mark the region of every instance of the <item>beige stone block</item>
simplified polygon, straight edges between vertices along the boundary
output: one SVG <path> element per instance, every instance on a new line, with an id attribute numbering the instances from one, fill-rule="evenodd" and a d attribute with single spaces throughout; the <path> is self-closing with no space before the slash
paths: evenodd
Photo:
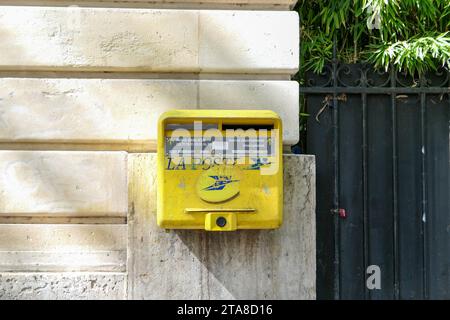
<path id="1" fill-rule="evenodd" d="M 130 181 L 129 188 L 131 207 L 129 218 L 128 267 L 128 298 L 135 299 L 315 299 L 316 294 L 315 183 L 315 161 L 313 156 L 284 155 L 284 219 L 282 227 L 276 230 L 241 230 L 234 232 L 207 232 L 199 230 L 175 230 L 165 231 L 156 225 L 156 156 L 152 154 L 131 154 L 129 158 Z"/>
<path id="2" fill-rule="evenodd" d="M 8 143 L 21 142 L 107 144 L 124 144 L 124 149 L 132 145 L 147 150 L 155 148 L 157 121 L 162 112 L 173 109 L 269 109 L 278 113 L 283 121 L 283 137 L 285 145 L 295 144 L 299 139 L 299 108 L 298 83 L 290 81 L 173 80 L 119 79 L 62 79 L 4 78 L 0 81 L 0 142 Z"/>
<path id="3" fill-rule="evenodd" d="M 89 8 L 23 7 L 0 7 L 0 68 L 6 69 L 57 70 L 74 68 L 82 70 L 99 70 L 192 71 L 197 67 L 198 47 L 198 32 L 197 28 L 198 14 L 194 11 L 141 10 L 131 9 Z"/>
<path id="4" fill-rule="evenodd" d="M 1 6 L 0 14 L 0 70 L 53 70 L 171 72 L 280 73 L 295 73 L 298 68 L 298 56 L 299 34 L 298 16 L 295 12 L 195 10 L 168 10 L 111 8 L 51 7 L 39 7 Z"/>
<path id="5" fill-rule="evenodd" d="M 24 141 L 117 143 L 147 143 L 151 140 L 156 140 L 156 130 L 157 120 L 160 114 L 170 109 L 197 108 L 197 83 L 193 81 L 152 80 L 76 79 L 21 79 L 9 78 L 0 80 L 0 140 L 14 142 Z"/>
<path id="6" fill-rule="evenodd" d="M 0 151 L 0 215 L 6 216 L 11 215 L 24 216 L 41 215 L 62 216 L 66 215 L 79 216 L 125 216 L 128 209 L 127 204 L 127 154 L 123 152 L 75 152 L 53 151 Z"/>
<path id="7" fill-rule="evenodd" d="M 0 300 L 56 300 L 79 299 L 125 299 L 126 295 L 126 277 L 125 273 L 89 273 L 85 272 L 75 273 L 31 273 L 0 273 Z"/>
<path id="8" fill-rule="evenodd" d="M 79 252 L 118 251 L 125 251 L 127 244 L 127 225 L 81 225 L 71 224 L 63 225 L 41 224 L 0 224 L 0 252 L 7 251 L 35 251 L 60 253 Z"/>
<path id="9" fill-rule="evenodd" d="M 200 27 L 199 32 L 200 44 L 200 66 L 202 71 L 225 72 L 239 73 L 247 71 L 265 73 L 280 73 L 293 74 L 297 72 L 299 65 L 299 21 L 297 12 L 257 11 L 222 11 L 215 13 L 208 11 L 200 11 Z"/>
<path id="10" fill-rule="evenodd" d="M 96 271 L 111 272 L 126 271 L 127 225 L 83 225 L 21 224 L 0 224 L 0 272 L 53 272 Z"/>

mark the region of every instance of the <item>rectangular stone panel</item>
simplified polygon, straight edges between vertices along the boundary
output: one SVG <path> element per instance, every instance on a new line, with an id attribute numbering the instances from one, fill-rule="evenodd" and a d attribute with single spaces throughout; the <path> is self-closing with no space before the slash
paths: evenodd
<path id="1" fill-rule="evenodd" d="M 299 26 L 297 13 L 284 11 L 176 10 L 68 7 L 40 7 L 0 6 L 0 70 L 95 71 L 181 72 L 238 73 L 276 73 L 293 74 L 298 70 L 299 52 Z"/>
<path id="2" fill-rule="evenodd" d="M 71 224 L 63 225 L 41 224 L 0 224 L 0 272 L 59 272 L 96 271 L 111 272 L 126 271 L 127 247 L 127 225 L 89 225 Z"/>
<path id="3" fill-rule="evenodd" d="M 128 199 L 127 190 L 127 154 L 123 152 L 83 152 L 61 151 L 0 151 L 0 216 L 9 216 L 126 216 Z"/>
<path id="4" fill-rule="evenodd" d="M 299 102 L 298 83 L 293 81 L 208 80 L 82 79 L 2 78 L 0 82 L 0 143 L 45 143 L 49 144 L 70 143 L 98 144 L 100 148 L 113 144 L 121 145 L 125 151 L 134 146 L 136 150 L 154 150 L 157 137 L 156 130 L 158 117 L 165 111 L 175 109 L 269 109 L 278 113 L 283 121 L 283 140 L 286 145 L 295 144 L 299 139 Z"/>

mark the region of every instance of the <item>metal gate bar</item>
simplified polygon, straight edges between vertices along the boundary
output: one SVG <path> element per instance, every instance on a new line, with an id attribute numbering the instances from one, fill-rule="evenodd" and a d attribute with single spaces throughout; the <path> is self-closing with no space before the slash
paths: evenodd
<path id="1" fill-rule="evenodd" d="M 333 159 L 334 165 L 333 186 L 334 190 L 333 207 L 335 214 L 339 208 L 339 136 L 339 120 L 338 122 L 339 113 L 338 100 L 336 90 L 338 86 L 338 81 L 336 76 L 333 76 L 333 148 Z M 340 277 L 340 226 L 337 213 L 334 217 L 334 227 L 335 231 L 334 240 L 335 244 L 334 248 L 335 258 L 335 273 L 334 277 L 335 281 L 335 292 L 334 296 L 336 300 L 340 298 L 340 288 L 341 284 Z M 333 55 L 333 65 L 332 63 L 333 71 L 333 75 L 337 75 L 337 53 L 336 36 L 334 36 Z"/>
<path id="2" fill-rule="evenodd" d="M 398 234 L 399 230 L 398 225 L 398 184 L 397 180 L 398 174 L 397 164 L 398 166 L 397 149 L 397 113 L 396 94 L 394 93 L 390 93 L 392 110 L 391 111 L 392 117 L 391 122 L 392 120 L 392 164 L 393 172 L 392 177 L 393 193 L 392 197 L 393 199 L 393 224 L 394 260 L 394 299 L 399 300 L 399 249 Z M 395 69 L 391 68 L 390 73 L 390 84 L 391 88 L 395 88 L 396 84 L 394 70 Z"/>

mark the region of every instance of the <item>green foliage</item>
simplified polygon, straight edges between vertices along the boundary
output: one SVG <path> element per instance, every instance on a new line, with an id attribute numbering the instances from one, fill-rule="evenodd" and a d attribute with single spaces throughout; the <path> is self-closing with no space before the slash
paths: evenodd
<path id="1" fill-rule="evenodd" d="M 410 74 L 420 74 L 429 70 L 434 70 L 443 66 L 450 70 L 450 0 L 303 0 L 297 5 L 301 23 L 301 67 L 300 78 L 303 78 L 303 73 L 308 70 L 312 70 L 317 73 L 322 71 L 325 64 L 331 61 L 333 54 L 333 38 L 337 40 L 337 59 L 345 63 L 369 62 L 380 68 L 386 69 L 391 65 Z"/>
<path id="2" fill-rule="evenodd" d="M 372 63 L 378 68 L 382 67 L 387 71 L 389 65 L 394 65 L 401 70 L 405 70 L 411 74 L 421 74 L 429 70 L 436 70 L 441 66 L 449 66 L 450 58 L 450 36 L 446 36 L 448 32 L 442 34 L 430 32 L 422 36 L 414 36 L 406 41 L 398 41 L 393 43 L 383 42 L 376 44 L 369 45 L 368 48 L 367 60 Z"/>

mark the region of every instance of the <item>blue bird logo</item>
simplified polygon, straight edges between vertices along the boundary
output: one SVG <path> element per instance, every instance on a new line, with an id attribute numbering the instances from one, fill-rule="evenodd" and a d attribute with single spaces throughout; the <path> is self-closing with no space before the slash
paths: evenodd
<path id="1" fill-rule="evenodd" d="M 204 190 L 210 191 L 214 191 L 223 190 L 226 186 L 227 185 L 233 182 L 237 182 L 240 180 L 232 180 L 232 176 L 221 176 L 211 175 L 213 176 L 208 176 L 215 180 L 213 184 L 203 189 Z"/>

